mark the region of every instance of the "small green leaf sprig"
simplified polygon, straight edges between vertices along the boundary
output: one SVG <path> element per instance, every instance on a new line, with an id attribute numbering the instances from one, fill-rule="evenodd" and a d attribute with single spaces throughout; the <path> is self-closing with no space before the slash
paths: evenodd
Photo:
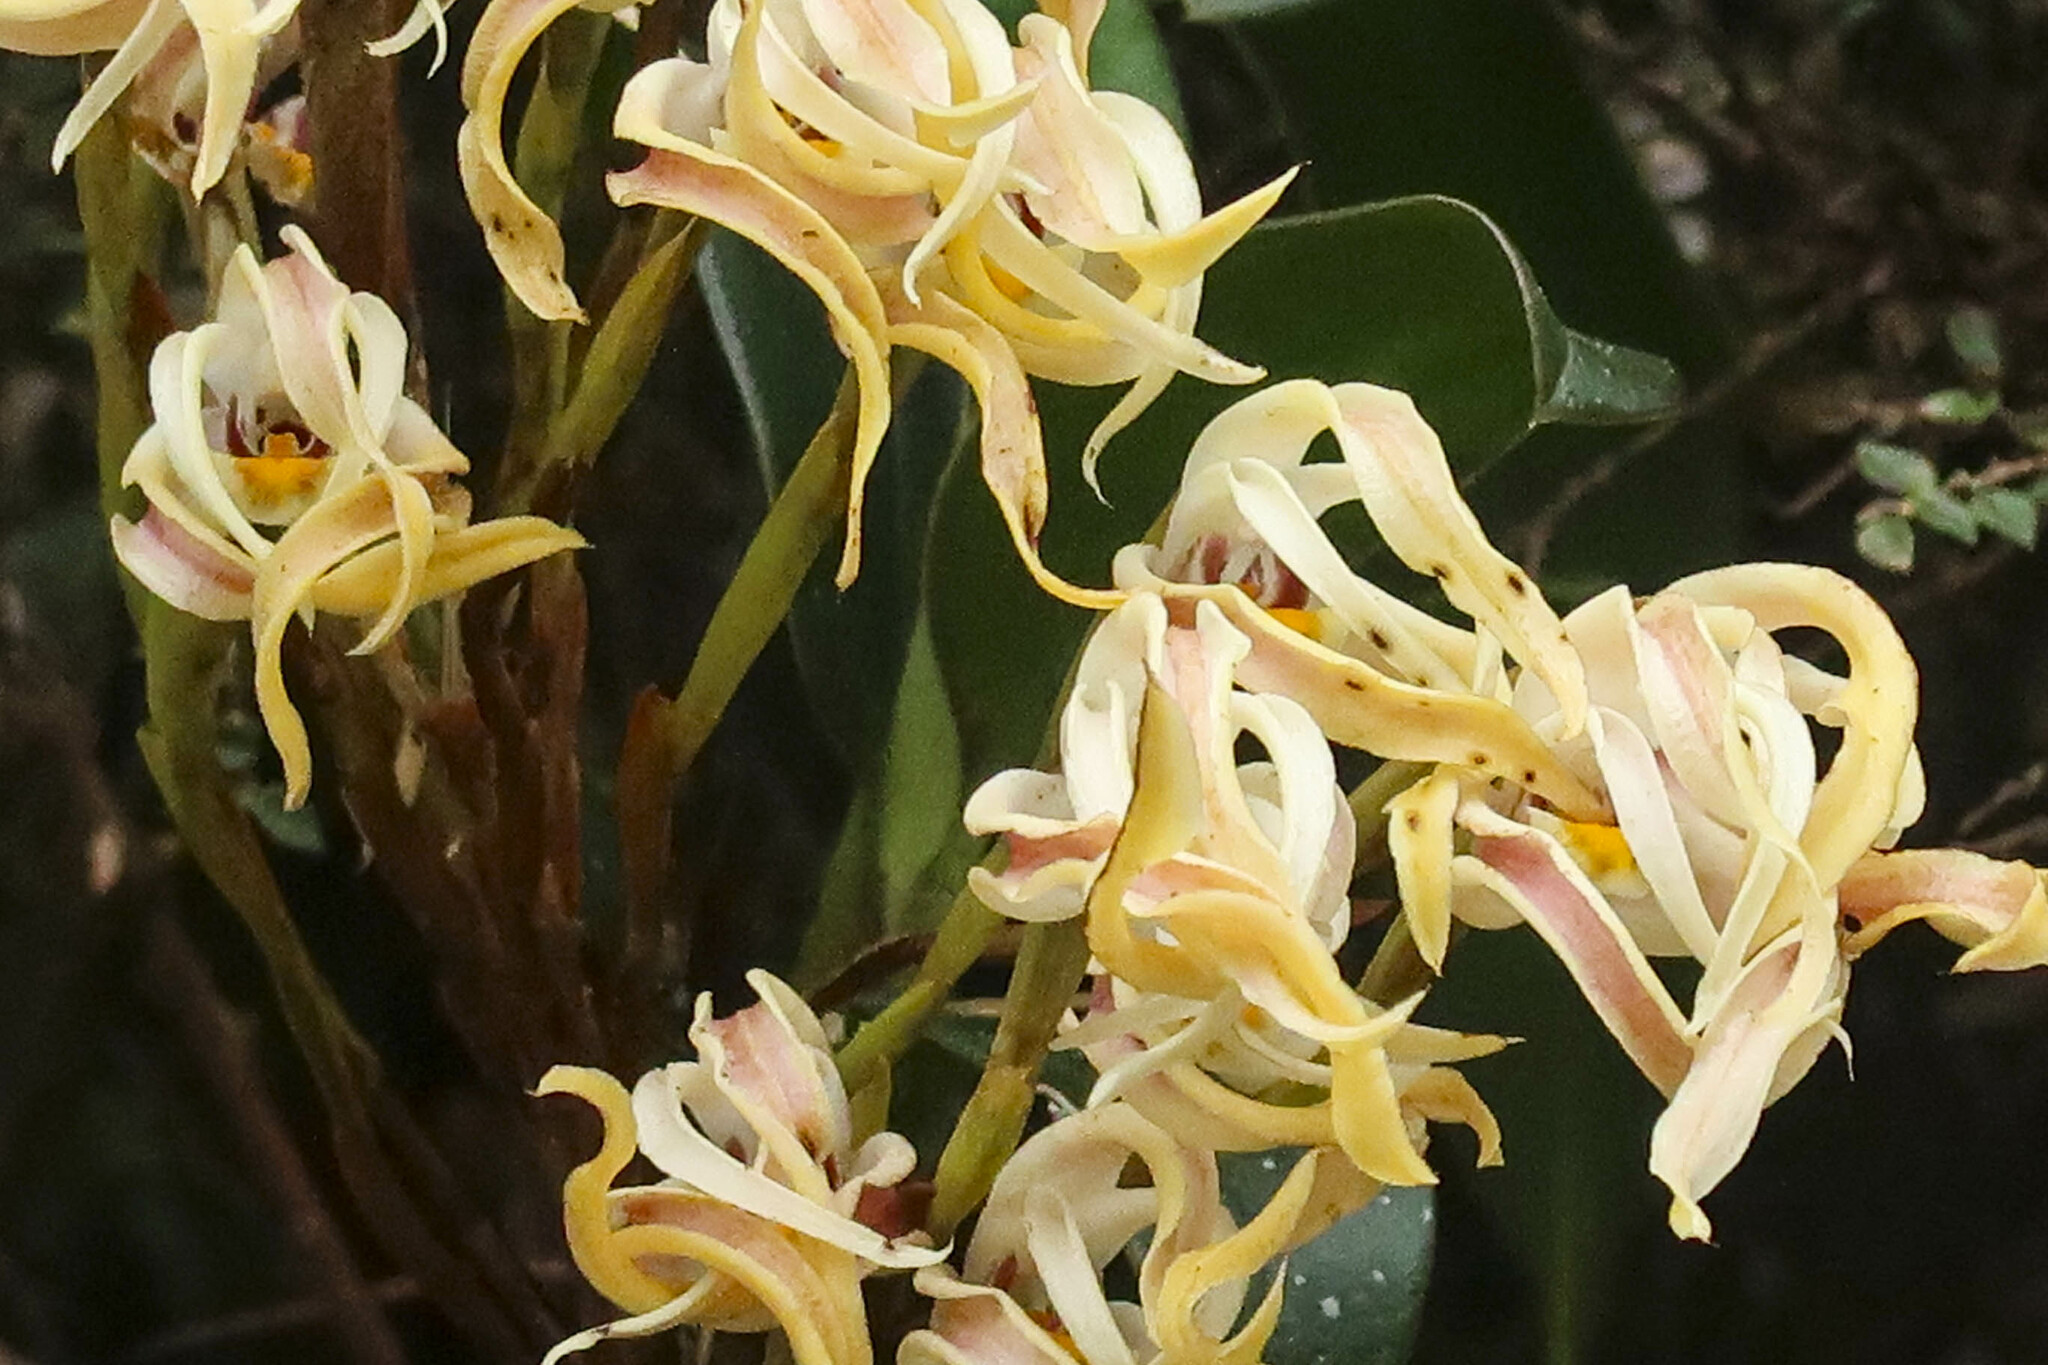
<path id="1" fill-rule="evenodd" d="M 1944 474 L 1930 455 L 1915 447 L 1873 437 L 1860 440 L 1854 452 L 1855 469 L 1865 481 L 1889 495 L 1869 501 L 1856 515 L 1855 546 L 1860 556 L 1872 565 L 1899 574 L 1909 573 L 1915 565 L 1920 533 L 1924 530 L 1971 548 L 1987 533 L 2029 551 L 2036 546 L 2041 505 L 2048 502 L 2048 412 L 2011 412 L 2002 393 L 2003 355 L 1995 319 L 1986 309 L 1967 305 L 1950 314 L 1944 328 L 1950 351 L 1966 375 L 1966 384 L 1924 394 L 1914 411 L 1922 422 L 1974 435 L 2002 425 L 2024 453 L 1994 460 L 1978 470 L 1958 469 Z"/>

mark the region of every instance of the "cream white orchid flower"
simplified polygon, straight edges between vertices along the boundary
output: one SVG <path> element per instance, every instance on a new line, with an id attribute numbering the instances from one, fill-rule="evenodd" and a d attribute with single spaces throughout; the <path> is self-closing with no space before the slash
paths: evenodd
<path id="1" fill-rule="evenodd" d="M 1535 791 L 1560 808 L 1590 819 L 1605 811 L 1603 798 L 1556 758 L 1547 743 L 1507 703 L 1504 652 L 1551 686 L 1567 733 L 1582 725 L 1586 707 L 1582 664 L 1566 642 L 1559 620 L 1521 571 L 1492 547 L 1461 496 L 1439 441 L 1405 394 L 1362 383 L 1333 386 L 1298 379 L 1261 389 L 1219 414 L 1194 442 L 1161 545 L 1125 547 L 1115 562 L 1118 587 L 1159 593 L 1175 604 L 1213 603 L 1251 642 L 1239 679 L 1250 689 L 1289 697 L 1307 710 L 1331 740 L 1387 759 L 1455 763 Z M 1394 555 L 1409 568 L 1433 579 L 1453 607 L 1472 618 L 1477 630 L 1438 621 L 1354 573 L 1318 523 L 1332 508 L 1359 503 Z M 1335 435 L 1341 460 L 1309 463 L 1311 444 L 1325 432 Z"/>
<path id="2" fill-rule="evenodd" d="M 408 342 L 401 322 L 381 298 L 347 290 L 298 228 L 286 228 L 287 254 L 262 266 L 246 246 L 230 260 L 213 321 L 165 339 L 151 359 L 150 390 L 155 420 L 127 457 L 122 478 L 149 501 L 141 522 L 112 519 L 113 544 L 122 563 L 145 587 L 175 607 L 212 620 L 249 620 L 255 643 L 255 698 L 285 767 L 287 805 L 302 804 L 310 782 L 311 760 L 305 727 L 284 688 L 280 649 L 291 618 L 326 611 L 372 622 L 356 652 L 372 651 L 391 638 L 414 607 L 565 549 L 581 547 L 582 538 L 541 518 L 515 517 L 469 526 L 466 496 L 450 480 L 467 469 L 466 459 L 402 390 Z"/>
<path id="3" fill-rule="evenodd" d="M 630 1095 L 610 1074 L 589 1068 L 557 1065 L 543 1077 L 536 1094 L 573 1093 L 598 1109 L 606 1130 L 600 1152 L 569 1175 L 563 1189 L 568 1247 L 585 1278 L 630 1317 L 573 1335 L 548 1352 L 546 1365 L 610 1338 L 646 1336 L 683 1325 L 733 1332 L 783 1331 L 797 1365 L 864 1365 L 873 1358 L 859 1281 L 874 1269 L 930 1267 L 946 1254 L 901 1236 L 914 1225 L 897 1186 L 915 1167 L 915 1154 L 905 1138 L 888 1131 L 855 1145 L 849 1107 L 821 1024 L 802 999 L 776 978 L 758 969 L 747 976 L 761 1002 L 722 1019 L 713 1017 L 710 995 L 700 996 L 690 1034 L 698 1059 L 656 1068 L 642 1076 Z M 666 1177 L 656 1184 L 615 1188 L 613 1184 L 638 1151 Z"/>
<path id="4" fill-rule="evenodd" d="M 1121 1103 L 1059 1119 L 1024 1143 L 999 1174 L 967 1251 L 962 1274 L 940 1266 L 918 1272 L 917 1288 L 935 1301 L 930 1326 L 904 1339 L 897 1365 L 1253 1365 L 1276 1324 L 1284 1290 L 1278 1277 L 1248 1315 L 1243 1313 L 1252 1273 L 1302 1238 L 1302 1224 L 1318 1215 L 1317 1154 L 1303 1156 L 1266 1208 L 1240 1231 L 1221 1202 L 1214 1154 L 1180 1140 Z M 1103 1270 L 1140 1232 L 1152 1231 L 1138 1270 L 1138 1301 L 1111 1300 L 1102 1282 Z M 1142 1182 L 1133 1182 L 1132 1167 L 1143 1167 Z"/>
<path id="5" fill-rule="evenodd" d="M 42 55 L 68 55 L 111 50 L 113 55 L 90 84 L 59 130 L 53 151 L 53 167 L 59 169 L 93 126 L 168 47 L 196 41 L 204 74 L 203 110 L 191 141 L 190 192 L 197 199 L 221 180 L 242 137 L 242 126 L 261 79 L 267 45 L 294 22 L 299 0 L 0 0 L 0 48 Z M 421 8 L 439 16 L 438 0 L 420 0 Z"/>
<path id="6" fill-rule="evenodd" d="M 1549 943 L 1636 1065 L 1670 1100 L 1652 1136 L 1650 1169 L 1672 1189 L 1672 1229 L 1695 1239 L 1711 1234 L 1699 1202 L 1739 1161 L 1765 1108 L 1797 1083 L 1840 1030 L 1850 957 L 1898 923 L 1919 917 L 1974 949 L 1958 966 L 2015 967 L 2048 962 L 2048 903 L 2035 870 L 1954 851 L 1883 853 L 1918 815 L 1923 788 L 1911 738 L 1918 686 L 1912 662 L 1882 609 L 1844 578 L 1807 566 L 1754 564 L 1700 573 L 1639 604 L 1617 587 L 1566 617 L 1566 635 L 1583 662 L 1590 704 L 1582 730 L 1567 736 L 1553 695 L 1532 673 L 1517 680 L 1514 704 L 1567 764 L 1608 797 L 1612 819 L 1577 821 L 1524 792 L 1499 789 L 1447 765 L 1396 800 L 1394 852 L 1417 942 L 1442 945 L 1453 912 L 1485 927 L 1525 920 Z M 1806 626 L 1827 632 L 1849 661 L 1839 678 L 1785 654 L 1773 632 Z M 1682 1009 L 1648 963 L 1651 956 L 1692 956 L 1703 969 L 1689 1009 Z M 1814 726 L 1840 732 L 1832 762 L 1820 763 Z M 1455 831 L 1469 835 L 1470 852 L 1454 852 Z"/>
<path id="7" fill-rule="evenodd" d="M 1137 383 L 1090 443 L 1085 463 L 1180 370 L 1215 382 L 1247 383 L 1261 372 L 1222 356 L 1192 336 L 1202 273 L 1273 205 L 1286 177 L 1204 219 L 1188 159 L 1170 125 L 1141 100 L 1086 88 L 1085 43 L 1100 5 L 1071 7 L 1072 30 L 1048 13 L 1027 17 L 1015 50 L 999 22 L 975 0 L 719 0 L 710 13 L 705 62 L 678 57 L 639 71 L 622 95 L 614 131 L 648 149 L 641 166 L 610 177 L 615 201 L 658 205 L 715 220 L 766 250 L 818 295 L 861 389 L 841 584 L 858 573 L 862 490 L 890 414 L 888 354 L 899 343 L 932 354 L 967 377 L 983 407 L 983 468 L 1027 564 L 1049 590 L 1091 606 L 1110 599 L 1073 588 L 1042 568 L 1035 549 L 1046 501 L 1043 451 L 1025 375 L 1081 384 Z M 502 151 L 502 100 L 520 56 L 568 0 L 495 0 L 471 49 L 464 84 L 471 115 L 460 145 L 472 206 L 511 288 L 542 317 L 581 317 L 563 277 L 560 233 L 511 179 Z"/>
<path id="8" fill-rule="evenodd" d="M 1007 836 L 1011 863 L 1003 873 L 975 872 L 970 885 L 989 906 L 1015 918 L 1045 920 L 1086 914 L 1088 940 L 1116 1010 L 1079 1028 L 1066 1045 L 1088 1046 L 1105 1073 L 1090 1103 L 1101 1104 L 1161 1072 L 1171 1080 L 1142 1089 L 1147 1097 L 1173 1087 L 1212 1117 L 1188 1131 L 1211 1131 L 1220 1147 L 1251 1149 L 1291 1142 L 1339 1146 L 1361 1171 L 1378 1180 L 1411 1185 L 1433 1181 L 1409 1127 L 1387 1052 L 1417 1002 L 1384 1011 L 1360 998 L 1343 979 L 1333 954 L 1348 933 L 1354 822 L 1339 790 L 1327 741 L 1305 711 L 1288 698 L 1237 691 L 1232 682 L 1251 645 L 1212 601 L 1193 602 L 1190 625 L 1173 624 L 1165 601 L 1144 593 L 1106 617 L 1086 652 L 1062 724 L 1063 773 L 1009 772 L 990 779 L 967 804 L 969 828 Z M 1259 1097 L 1273 1085 L 1312 1087 L 1325 1099 L 1277 1106 Z M 1240 765 L 1236 747 L 1247 738 L 1265 750 L 1265 760 Z"/>

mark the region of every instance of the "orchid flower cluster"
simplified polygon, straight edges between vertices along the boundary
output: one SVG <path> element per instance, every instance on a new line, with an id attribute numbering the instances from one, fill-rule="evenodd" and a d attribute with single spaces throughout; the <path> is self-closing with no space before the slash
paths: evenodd
<path id="1" fill-rule="evenodd" d="M 957 1251 L 931 1223 L 929 1165 L 888 1122 L 888 1089 L 849 1094 L 835 1058 L 839 1026 L 766 971 L 748 975 L 759 1002 L 721 1018 L 703 995 L 687 1033 L 694 1054 L 623 1083 L 596 1067 L 555 1066 L 538 1086 L 594 1108 L 603 1138 L 563 1185 L 565 1238 L 583 1278 L 626 1316 L 567 1338 L 546 1359 L 672 1329 L 781 1335 L 797 1365 L 868 1365 L 875 1351 L 864 1282 L 907 1271 L 920 1325 L 900 1338 L 901 1365 L 1251 1365 L 1276 1327 L 1286 1281 L 1267 1267 L 1390 1187 L 1431 1185 L 1430 1124 L 1468 1127 L 1483 1166 L 1503 1159 L 1500 1125 L 1459 1065 L 1508 1049 L 1512 1038 L 1422 1022 L 1426 991 L 1375 999 L 1350 977 L 1354 881 L 1380 849 L 1399 889 L 1399 929 L 1431 974 L 1448 972 L 1459 932 L 1532 928 L 1666 1105 L 1646 1153 L 1679 1237 L 1711 1235 L 1702 1202 L 1739 1162 L 1764 1112 L 1838 1040 L 1853 960 L 1900 924 L 1920 919 L 1964 948 L 1957 970 L 2010 970 L 2048 963 L 2048 889 L 2039 870 L 1958 850 L 1897 850 L 1922 803 L 1915 666 L 1883 610 L 1846 579 L 1817 567 L 1752 563 L 1695 574 L 1642 599 L 1617 586 L 1561 616 L 1467 507 L 1440 442 L 1406 394 L 1364 383 L 1283 382 L 1249 393 L 1196 438 L 1162 530 L 1116 555 L 1107 587 L 1074 586 L 1039 560 L 1048 472 L 1030 381 L 1128 388 L 1079 453 L 1084 472 L 1176 375 L 1241 386 L 1264 375 L 1196 338 L 1204 272 L 1275 206 L 1288 175 L 1205 216 L 1181 139 L 1158 109 L 1089 84 L 1090 48 L 1103 0 L 1048 0 L 1012 34 L 976 0 L 715 0 L 697 56 L 655 60 L 627 81 L 611 126 L 641 160 L 607 178 L 610 199 L 709 219 L 760 246 L 816 294 L 858 387 L 840 584 L 860 569 L 862 490 L 889 419 L 892 350 L 924 352 L 961 374 L 980 403 L 982 468 L 1021 559 L 1047 592 L 1098 614 L 1057 719 L 1057 765 L 994 775 L 965 802 L 964 826 L 1000 850 L 966 879 L 979 905 L 1026 926 L 1076 924 L 1090 961 L 1051 1047 L 1086 1059 L 1093 1085 L 1015 1145 Z M 313 743 L 285 684 L 290 623 L 348 618 L 358 654 L 399 645 L 413 610 L 584 543 L 573 530 L 530 515 L 471 521 L 465 458 L 408 389 L 409 338 L 393 304 L 339 280 L 299 226 L 283 227 L 280 255 L 232 254 L 205 322 L 161 341 L 147 370 L 152 420 L 120 470 L 144 508 L 110 525 L 118 558 L 142 587 L 187 614 L 249 624 L 256 705 L 283 763 L 287 806 L 307 799 Z M 126 91 L 140 152 L 199 197 L 242 164 L 288 210 L 314 181 L 289 102 L 258 107 L 270 76 L 295 60 L 294 0 L 0 0 L 0 45 L 36 52 L 114 51 L 58 137 L 60 162 Z M 504 109 L 521 60 L 575 0 L 490 0 L 463 60 L 459 175 L 508 290 L 540 319 L 582 321 L 560 231 L 512 174 Z M 1322 523 L 1354 506 L 1445 615 L 1357 572 Z M 1223 1200 L 1219 1160 L 1292 1150 L 1280 1191 L 1249 1215 Z M 1389 800 L 1356 809 L 1338 780 L 1340 747 L 1401 778 Z M 1783 631 L 1820 630 L 1845 661 L 1836 673 L 1787 651 Z M 439 0 L 422 0 L 384 52 L 441 29 Z M 1681 1003 L 1652 959 L 1695 962 L 1698 983 Z"/>

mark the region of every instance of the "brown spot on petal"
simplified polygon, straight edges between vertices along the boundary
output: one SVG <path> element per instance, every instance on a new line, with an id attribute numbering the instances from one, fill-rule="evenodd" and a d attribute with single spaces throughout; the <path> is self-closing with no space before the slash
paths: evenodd
<path id="1" fill-rule="evenodd" d="M 1518 572 L 1511 571 L 1507 576 L 1506 582 L 1509 589 L 1518 596 L 1525 596 L 1529 589 L 1526 579 Z"/>
<path id="2" fill-rule="evenodd" d="M 1383 632 L 1376 628 L 1369 630 L 1367 638 L 1374 648 L 1382 652 L 1390 650 L 1390 641 Z"/>

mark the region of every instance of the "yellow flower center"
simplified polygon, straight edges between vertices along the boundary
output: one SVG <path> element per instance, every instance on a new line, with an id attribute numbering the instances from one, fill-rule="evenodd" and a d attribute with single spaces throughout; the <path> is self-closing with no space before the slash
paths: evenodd
<path id="1" fill-rule="evenodd" d="M 274 503 L 305 495 L 313 489 L 325 467 L 325 454 L 318 442 L 310 447 L 303 445 L 295 434 L 287 431 L 273 431 L 265 434 L 260 452 L 236 458 L 235 468 L 249 494 L 260 502 Z"/>
<path id="2" fill-rule="evenodd" d="M 1637 864 L 1621 830 L 1616 826 L 1593 822 L 1561 821 L 1559 838 L 1575 861 L 1596 883 L 1610 877 L 1637 873 Z"/>
<path id="3" fill-rule="evenodd" d="M 1314 610 L 1303 608 L 1272 607 L 1266 609 L 1268 614 L 1285 627 L 1312 640 L 1319 641 L 1323 639 L 1324 629 L 1320 615 Z"/>

